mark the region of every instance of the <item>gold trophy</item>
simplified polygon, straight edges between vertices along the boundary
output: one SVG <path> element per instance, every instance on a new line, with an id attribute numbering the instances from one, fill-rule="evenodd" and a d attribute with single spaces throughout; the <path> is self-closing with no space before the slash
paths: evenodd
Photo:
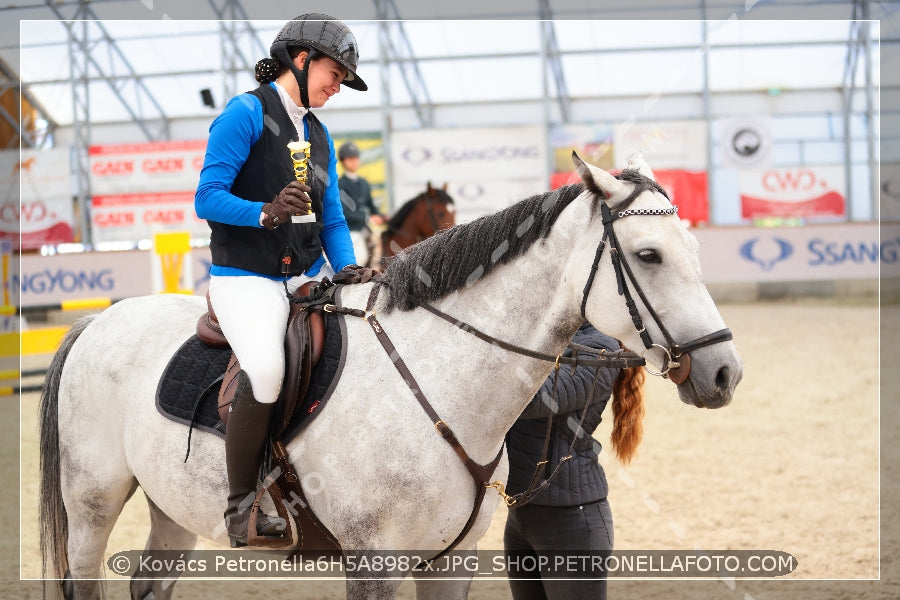
<path id="1" fill-rule="evenodd" d="M 293 141 L 287 144 L 290 153 L 290 157 L 293 164 L 294 172 L 297 181 L 303 184 L 307 184 L 307 177 L 311 146 L 309 142 L 305 141 Z M 316 221 L 315 213 L 311 209 L 306 215 L 291 215 L 291 223 L 312 223 Z"/>

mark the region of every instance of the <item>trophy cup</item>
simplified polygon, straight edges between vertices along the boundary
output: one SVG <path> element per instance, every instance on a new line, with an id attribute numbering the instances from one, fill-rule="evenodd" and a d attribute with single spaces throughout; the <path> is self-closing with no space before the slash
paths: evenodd
<path id="1" fill-rule="evenodd" d="M 290 153 L 290 157 L 293 164 L 294 172 L 297 181 L 307 185 L 308 162 L 310 157 L 310 143 L 306 141 L 293 141 L 287 144 Z M 317 221 L 314 212 L 310 209 L 307 215 L 291 215 L 291 223 L 311 223 Z"/>

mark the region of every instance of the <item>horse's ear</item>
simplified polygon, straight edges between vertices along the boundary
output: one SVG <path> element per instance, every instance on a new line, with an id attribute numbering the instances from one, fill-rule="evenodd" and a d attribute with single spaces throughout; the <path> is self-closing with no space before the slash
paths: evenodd
<path id="1" fill-rule="evenodd" d="M 650 179 L 655 181 L 653 173 L 640 151 L 637 151 L 628 156 L 626 168 L 632 170 L 638 171 L 642 175 Z"/>
<path id="2" fill-rule="evenodd" d="M 576 171 L 590 191 L 596 195 L 606 198 L 612 197 L 621 189 L 622 183 L 608 172 L 595 166 L 585 163 L 574 150 L 572 156 Z"/>
<path id="3" fill-rule="evenodd" d="M 442 189 L 443 189 L 444 192 L 447 192 L 448 190 L 448 182 L 445 182 Z"/>
<path id="4" fill-rule="evenodd" d="M 430 194 L 433 192 L 433 188 L 430 181 L 428 182 L 427 183 L 427 187 L 426 192 Z"/>

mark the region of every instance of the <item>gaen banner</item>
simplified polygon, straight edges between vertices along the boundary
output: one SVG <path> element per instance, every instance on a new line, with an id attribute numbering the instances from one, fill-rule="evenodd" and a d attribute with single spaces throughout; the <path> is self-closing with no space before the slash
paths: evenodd
<path id="1" fill-rule="evenodd" d="M 74 241 L 74 219 L 72 194 L 70 188 L 70 164 L 68 147 L 48 150 L 29 150 L 0 152 L 0 188 L 3 192 L 0 208 L 0 239 L 11 239 L 16 247 L 27 250 L 40 248 L 43 244 L 59 244 Z"/>
<path id="2" fill-rule="evenodd" d="M 151 239 L 154 233 L 164 231 L 189 231 L 194 238 L 208 238 L 209 230 L 205 221 L 196 218 L 193 207 L 193 199 L 205 155 L 206 140 L 179 141 L 105 146 L 92 146 L 89 150 L 92 199 L 91 210 L 92 234 L 94 243 Z"/>
<path id="3" fill-rule="evenodd" d="M 441 187 L 446 183 L 456 205 L 458 223 L 470 221 L 484 214 L 498 210 L 527 197 L 547 190 L 548 160 L 544 134 L 541 127 L 506 127 L 502 128 L 486 128 L 423 130 L 395 132 L 392 139 L 391 155 L 393 170 L 393 213 L 405 202 L 423 192 L 429 182 L 435 187 Z"/>

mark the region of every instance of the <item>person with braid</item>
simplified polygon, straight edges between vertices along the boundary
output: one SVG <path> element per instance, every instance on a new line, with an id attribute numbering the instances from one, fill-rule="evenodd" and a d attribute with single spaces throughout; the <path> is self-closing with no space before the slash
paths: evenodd
<path id="1" fill-rule="evenodd" d="M 605 473 L 598 461 L 600 445 L 592 436 L 612 395 L 614 422 L 611 438 L 614 451 L 622 462 L 629 462 L 641 439 L 643 414 L 642 387 L 644 376 L 643 368 L 599 368 L 561 364 L 557 374 L 551 374 L 525 409 L 506 436 L 510 469 L 506 490 L 511 496 L 531 490 L 538 491 L 529 501 L 527 496 L 509 509 L 504 532 L 504 550 L 513 600 L 603 600 L 607 597 L 605 572 L 571 572 L 551 567 L 560 564 L 582 564 L 565 562 L 567 557 L 607 557 L 613 548 L 613 524 Z M 598 350 L 620 351 L 620 343 L 585 322 L 575 334 L 572 343 Z M 563 355 L 587 360 L 596 358 L 595 354 L 568 348 Z M 545 465 L 541 463 L 547 437 L 548 419 L 550 427 Z M 559 469 L 542 490 L 539 484 L 549 477 L 559 464 Z M 547 564 L 548 568 L 532 569 L 527 565 Z"/>
<path id="2" fill-rule="evenodd" d="M 209 301 L 241 367 L 225 435 L 226 466 L 229 489 L 224 519 L 233 548 L 247 544 L 250 506 L 255 495 L 271 419 L 284 377 L 284 338 L 290 303 L 288 298 L 301 284 L 328 276 L 337 280 L 367 280 L 373 272 L 358 267 L 340 199 L 334 145 L 328 130 L 310 110 L 323 107 L 344 86 L 364 92 L 368 87 L 356 71 L 359 58 L 357 41 L 345 23 L 323 14 L 304 14 L 284 24 L 271 46 L 270 55 L 255 66 L 260 87 L 232 98 L 210 126 L 208 144 L 195 199 L 196 216 L 207 220 L 211 230 Z M 311 143 L 306 185 L 297 181 L 287 143 L 302 140 Z M 277 538 L 283 536 L 284 522 L 259 514 L 256 535 Z M 311 213 L 315 222 L 292 222 L 292 216 Z"/>

